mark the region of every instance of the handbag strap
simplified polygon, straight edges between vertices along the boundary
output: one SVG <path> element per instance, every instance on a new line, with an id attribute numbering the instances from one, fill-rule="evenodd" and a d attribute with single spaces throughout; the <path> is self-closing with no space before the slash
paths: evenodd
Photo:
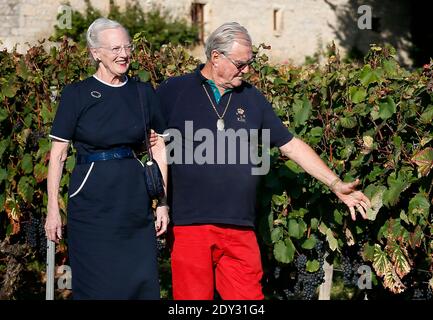
<path id="1" fill-rule="evenodd" d="M 145 143 L 147 151 L 149 156 L 149 160 L 152 161 L 153 161 L 153 155 L 150 146 L 150 142 L 148 137 L 148 133 L 146 121 L 145 117 L 144 106 L 141 91 L 139 87 L 139 82 L 140 81 L 136 80 L 136 86 L 138 93 L 141 110 L 143 122 L 144 123 L 145 135 Z"/>

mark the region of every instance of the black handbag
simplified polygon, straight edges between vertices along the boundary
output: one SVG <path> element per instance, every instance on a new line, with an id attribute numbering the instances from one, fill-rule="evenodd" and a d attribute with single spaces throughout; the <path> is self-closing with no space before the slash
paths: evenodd
<path id="1" fill-rule="evenodd" d="M 145 131 L 145 143 L 149 158 L 144 165 L 144 174 L 145 182 L 148 194 L 151 199 L 161 199 L 165 197 L 164 184 L 162 175 L 158 164 L 154 158 L 150 147 L 150 143 L 148 133 L 145 116 L 145 112 L 142 97 L 141 92 L 138 81 L 136 81 L 140 104 L 141 108 Z"/>

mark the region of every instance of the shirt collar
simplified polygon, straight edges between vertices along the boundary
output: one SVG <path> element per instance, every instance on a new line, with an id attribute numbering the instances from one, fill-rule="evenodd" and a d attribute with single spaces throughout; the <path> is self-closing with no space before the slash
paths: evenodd
<path id="1" fill-rule="evenodd" d="M 208 79 L 206 77 L 205 78 L 201 72 L 202 69 L 204 68 L 205 64 L 200 64 L 197 68 L 195 72 L 195 73 L 197 77 L 198 82 L 199 80 L 200 86 L 203 82 L 204 84 Z"/>
<path id="2" fill-rule="evenodd" d="M 201 70 L 204 68 L 205 64 L 200 64 L 197 68 L 195 72 L 198 80 L 200 84 L 207 83 L 212 87 L 216 87 L 216 85 L 214 81 L 210 79 L 208 79 L 202 74 Z M 225 93 L 233 91 L 233 89 L 227 89 L 223 92 Z"/>

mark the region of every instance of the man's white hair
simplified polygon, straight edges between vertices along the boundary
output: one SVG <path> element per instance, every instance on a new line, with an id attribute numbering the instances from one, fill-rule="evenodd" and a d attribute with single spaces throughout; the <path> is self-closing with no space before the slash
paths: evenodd
<path id="1" fill-rule="evenodd" d="M 252 45 L 252 41 L 247 29 L 242 26 L 236 22 L 230 22 L 222 25 L 215 30 L 208 38 L 205 44 L 205 51 L 207 59 L 210 60 L 212 51 L 216 50 L 217 51 L 226 55 L 230 53 L 234 42 L 246 42 L 247 45 Z"/>

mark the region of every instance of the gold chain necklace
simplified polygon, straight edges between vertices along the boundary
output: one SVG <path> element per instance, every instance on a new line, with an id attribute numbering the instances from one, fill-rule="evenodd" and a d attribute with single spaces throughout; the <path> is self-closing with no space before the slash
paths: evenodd
<path id="1" fill-rule="evenodd" d="M 216 124 L 218 131 L 223 131 L 225 127 L 225 124 L 223 119 L 229 106 L 231 100 L 232 92 L 231 92 L 229 96 L 228 101 L 222 115 L 219 114 L 208 92 L 204 84 L 202 84 L 202 86 L 215 112 L 218 117 L 217 123 Z"/>

